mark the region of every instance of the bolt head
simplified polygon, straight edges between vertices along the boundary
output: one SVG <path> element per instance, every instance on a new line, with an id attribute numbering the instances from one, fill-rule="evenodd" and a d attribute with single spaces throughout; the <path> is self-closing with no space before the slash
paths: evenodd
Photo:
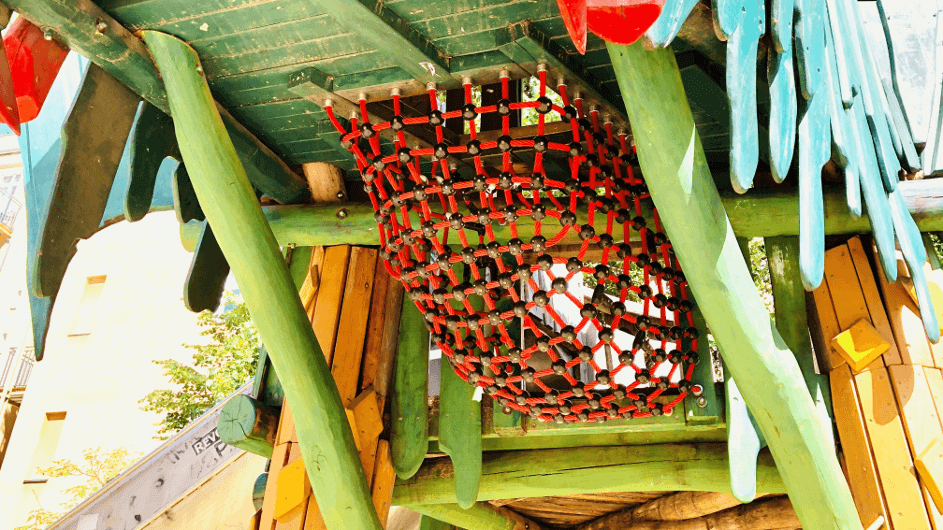
<path id="1" fill-rule="evenodd" d="M 345 208 L 340 208 L 336 213 L 336 217 L 340 219 L 345 219 L 349 216 L 349 211 Z"/>

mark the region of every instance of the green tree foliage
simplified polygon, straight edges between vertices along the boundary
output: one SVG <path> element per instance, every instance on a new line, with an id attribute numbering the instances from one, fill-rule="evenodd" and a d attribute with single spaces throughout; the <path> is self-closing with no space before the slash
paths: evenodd
<path id="1" fill-rule="evenodd" d="M 184 347 L 194 350 L 192 365 L 169 359 L 153 361 L 163 368 L 166 375 L 175 388 L 152 391 L 140 401 L 143 410 L 157 412 L 164 417 L 158 424 L 159 428 L 157 439 L 166 439 L 236 390 L 253 375 L 261 345 L 260 339 L 245 304 L 231 293 L 226 292 L 224 299 L 228 309 L 218 314 L 204 310 L 198 317 L 199 325 L 205 329 L 200 333 L 210 339 L 209 344 L 199 345 L 183 344 Z"/>
<path id="2" fill-rule="evenodd" d="M 60 504 L 60 511 L 51 511 L 40 506 L 29 513 L 26 524 L 13 530 L 41 530 L 55 521 L 86 498 L 104 486 L 131 464 L 141 457 L 141 453 L 132 453 L 123 448 L 107 451 L 97 447 L 83 451 L 82 460 L 78 465 L 67 459 L 55 460 L 50 467 L 38 470 L 39 474 L 50 478 L 79 477 L 84 479 L 84 483 L 63 490 L 62 493 L 67 496 L 67 500 Z"/>

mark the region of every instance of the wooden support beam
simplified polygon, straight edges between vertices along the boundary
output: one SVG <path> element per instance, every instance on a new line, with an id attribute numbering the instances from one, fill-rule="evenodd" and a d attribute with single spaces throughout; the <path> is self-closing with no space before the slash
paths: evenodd
<path id="1" fill-rule="evenodd" d="M 293 404 L 302 455 L 314 493 L 323 501 L 320 507 L 323 518 L 330 527 L 380 530 L 381 526 L 374 509 L 369 488 L 338 391 L 274 237 L 269 229 L 247 177 L 215 106 L 195 52 L 181 40 L 166 34 L 147 30 L 144 37 L 160 68 L 175 121 L 177 137 L 197 195 L 240 284 L 243 296 L 283 385 L 288 401 Z"/>
<path id="2" fill-rule="evenodd" d="M 524 451 L 491 452 L 484 463 L 478 497 L 479 501 L 514 498 L 609 492 L 658 491 L 730 491 L 726 444 L 706 443 L 702 444 L 670 444 L 600 447 L 589 450 L 585 448 Z M 394 505 L 410 507 L 421 504 L 456 503 L 454 488 L 454 471 L 448 458 L 428 459 L 413 477 L 398 482 L 394 494 Z M 784 493 L 785 487 L 770 455 L 765 452 L 760 455 L 757 467 L 757 494 Z"/>
<path id="3" fill-rule="evenodd" d="M 476 503 L 468 509 L 464 509 L 455 504 L 447 504 L 427 505 L 411 508 L 423 515 L 447 523 L 454 525 L 458 528 L 480 530 L 541 530 L 541 526 L 535 522 L 509 509 L 495 507 L 482 503 Z"/>
<path id="4" fill-rule="evenodd" d="M 730 494 L 712 492 L 679 492 L 654 499 L 630 510 L 631 515 L 635 520 L 679 521 L 697 518 L 719 512 L 742 504 Z"/>
<path id="5" fill-rule="evenodd" d="M 798 528 L 800 523 L 787 496 L 774 499 L 755 502 L 696 519 L 661 521 L 649 521 L 633 519 L 631 509 L 611 514 L 577 527 L 577 530 L 738 530 L 746 528 L 753 530 L 781 530 Z"/>
<path id="6" fill-rule="evenodd" d="M 374 245 L 378 243 L 374 212 L 368 203 L 346 203 L 338 205 L 310 205 L 266 206 L 263 210 L 280 245 L 304 246 L 350 244 Z M 799 235 L 798 195 L 793 191 L 767 193 L 752 191 L 744 195 L 730 193 L 721 195 L 720 199 L 735 234 L 743 238 Z M 902 182 L 898 185 L 910 212 L 922 232 L 943 231 L 943 178 Z M 825 229 L 827 235 L 865 233 L 871 231 L 867 214 L 855 220 L 848 211 L 844 192 L 836 190 L 824 192 Z M 533 222 L 526 216 L 517 220 L 521 238 L 533 236 Z M 183 239 L 195 240 L 199 228 L 195 225 L 184 227 Z M 511 238 L 507 228 L 493 225 L 498 238 Z M 560 244 L 579 244 L 578 238 L 571 240 L 569 234 Z M 643 204 L 643 216 L 651 217 L 652 211 Z M 605 218 L 598 216 L 597 222 L 605 223 Z"/>
<path id="7" fill-rule="evenodd" d="M 609 44 L 609 51 L 633 128 L 641 166 L 662 220 L 713 335 L 727 354 L 725 361 L 734 377 L 751 383 L 740 388 L 777 461 L 803 527 L 810 529 L 861 528 L 848 486 L 842 474 L 831 440 L 823 428 L 795 357 L 772 324 L 737 245 L 732 228 L 707 165 L 673 53 L 667 49 L 646 52 L 640 44 L 626 46 Z"/>
<path id="8" fill-rule="evenodd" d="M 221 410 L 218 426 L 218 431 L 221 441 L 249 452 L 271 459 L 276 440 L 276 436 L 279 420 L 277 413 L 257 400 L 245 395 L 237 395 L 228 401 Z"/>
<path id="9" fill-rule="evenodd" d="M 167 114 L 171 114 L 166 92 L 157 69 L 144 43 L 121 24 L 90 0 L 61 1 L 57 0 L 4 0 L 5 4 L 12 8 L 21 16 L 52 34 L 71 49 L 88 58 L 134 92 Z M 253 179 L 253 183 L 269 195 L 275 195 L 274 188 L 280 188 L 290 196 L 297 194 L 297 200 L 302 201 L 307 189 L 303 179 L 292 171 L 277 155 L 230 115 L 223 107 L 213 101 L 244 163 L 254 167 L 245 170 L 251 175 L 271 180 L 273 187 L 267 190 Z M 97 29 L 100 24 L 107 26 L 103 31 Z"/>

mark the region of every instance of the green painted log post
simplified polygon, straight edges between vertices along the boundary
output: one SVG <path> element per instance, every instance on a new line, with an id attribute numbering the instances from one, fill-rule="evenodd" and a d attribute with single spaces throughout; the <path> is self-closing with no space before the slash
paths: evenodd
<path id="1" fill-rule="evenodd" d="M 239 283 L 242 294 L 292 405 L 303 457 L 312 487 L 327 527 L 372 530 L 381 529 L 349 424 L 335 384 L 277 244 L 215 106 L 196 54 L 187 44 L 172 36 L 147 30 L 144 36 L 163 77 L 179 143 L 198 198 Z"/>
<path id="2" fill-rule="evenodd" d="M 257 400 L 245 395 L 238 395 L 227 402 L 221 410 L 218 425 L 218 433 L 221 441 L 227 444 L 267 458 L 271 458 L 275 442 L 279 416 L 278 412 L 266 406 Z"/>
<path id="3" fill-rule="evenodd" d="M 428 370 L 429 334 L 422 315 L 412 302 L 407 299 L 403 305 L 397 351 L 393 393 L 391 399 L 391 456 L 393 467 L 400 478 L 409 478 L 420 468 L 425 457 L 428 445 L 427 429 L 428 425 Z"/>
<path id="4" fill-rule="evenodd" d="M 367 203 L 267 206 L 262 209 L 280 245 L 284 246 L 293 245 L 302 246 L 348 244 L 374 245 L 378 242 L 377 228 L 372 207 Z M 728 192 L 720 197 L 736 235 L 743 238 L 799 235 L 799 199 L 795 191 L 767 192 L 752 190 L 744 196 Z M 933 182 L 938 179 L 901 182 L 899 187 L 909 211 L 922 232 L 943 231 L 943 182 Z M 853 218 L 847 207 L 845 193 L 841 191 L 824 191 L 825 231 L 827 235 L 870 232 L 871 228 L 868 215 Z M 522 217 L 518 222 L 520 237 L 526 240 L 533 235 L 533 221 L 528 217 Z M 195 241 L 200 227 L 195 223 L 184 228 L 182 238 Z M 494 225 L 496 235 L 504 229 L 499 238 L 510 239 L 507 228 Z M 597 215 L 598 231 L 605 226 L 605 217 Z M 335 214 L 342 208 L 346 208 L 348 215 L 342 219 Z M 643 216 L 651 218 L 651 210 L 643 204 Z M 578 238 L 564 242 L 579 242 Z"/>
<path id="5" fill-rule="evenodd" d="M 469 509 L 464 509 L 456 504 L 446 504 L 428 505 L 412 507 L 413 510 L 438 521 L 450 524 L 462 529 L 473 530 L 540 530 L 541 526 L 512 511 L 496 509 L 481 503 L 475 503 Z"/>
<path id="6" fill-rule="evenodd" d="M 677 491 L 697 491 L 730 492 L 730 481 L 726 443 L 663 443 L 652 445 L 505 451 L 489 453 L 483 465 L 478 501 L 499 499 L 612 492 Z M 427 461 L 413 478 L 398 481 L 394 490 L 393 505 L 411 507 L 415 505 L 456 503 L 453 485 L 454 468 L 448 459 L 438 458 Z M 785 493 L 786 489 L 770 453 L 764 451 L 757 462 L 757 494 Z"/>
<path id="7" fill-rule="evenodd" d="M 436 519 L 426 515 L 422 515 L 420 519 L 419 530 L 451 530 L 455 528 L 453 525 Z"/>
<path id="8" fill-rule="evenodd" d="M 640 46 L 607 45 L 630 118 L 641 165 L 656 206 L 713 335 L 727 354 L 727 363 L 768 442 L 804 529 L 861 529 L 861 525 L 829 437 L 824 430 L 796 360 L 772 324 L 738 248 L 734 233 L 709 170 L 686 98 L 675 58 L 670 48 L 648 52 Z"/>

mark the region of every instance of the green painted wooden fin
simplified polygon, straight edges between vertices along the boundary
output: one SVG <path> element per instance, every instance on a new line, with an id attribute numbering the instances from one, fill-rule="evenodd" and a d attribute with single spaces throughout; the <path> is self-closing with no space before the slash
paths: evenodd
<path id="1" fill-rule="evenodd" d="M 740 27 L 743 20 L 749 16 L 745 13 L 752 12 L 752 7 L 748 4 L 755 3 L 760 0 L 712 0 L 712 9 L 715 33 L 719 39 L 724 40 L 732 39 L 735 32 Z"/>
<path id="2" fill-rule="evenodd" d="M 90 64 L 84 76 L 81 89 L 76 97 L 62 130 L 62 152 L 57 169 L 50 200 L 44 215 L 45 219 L 38 238 L 40 243 L 35 260 L 33 288 L 38 297 L 47 297 L 56 294 L 79 240 L 88 238 L 98 230 L 138 106 L 139 97 L 109 74 L 94 64 Z"/>
<path id="3" fill-rule="evenodd" d="M 427 515 L 421 515 L 419 526 L 419 530 L 452 530 L 454 527 L 450 524 L 436 519 Z"/>
<path id="4" fill-rule="evenodd" d="M 731 35 L 727 45 L 727 68 L 726 72 L 727 86 L 738 88 L 729 92 L 731 122 L 730 143 L 736 147 L 730 150 L 730 166 L 732 187 L 739 193 L 745 193 L 752 185 L 758 164 L 759 142 L 757 107 L 757 73 L 756 58 L 758 51 L 758 42 L 765 31 L 765 2 L 757 0 L 748 0 L 743 3 L 745 11 L 743 20 Z"/>
<path id="5" fill-rule="evenodd" d="M 807 290 L 813 290 L 819 286 L 824 276 L 824 248 L 825 242 L 824 213 L 822 187 L 822 170 L 830 155 L 830 132 L 828 110 L 828 96 L 823 93 L 817 93 L 804 103 L 798 128 L 799 134 L 799 177 L 800 265 L 802 280 Z"/>
<path id="6" fill-rule="evenodd" d="M 199 313 L 204 310 L 214 311 L 218 308 L 224 289 L 226 279 L 230 271 L 230 267 L 218 244 L 210 225 L 207 221 L 203 221 L 201 233 L 191 261 L 190 267 L 184 285 L 184 304 L 190 311 Z"/>
<path id="7" fill-rule="evenodd" d="M 238 282 L 243 297 L 280 378 L 293 413 L 303 460 L 325 524 L 330 528 L 350 528 L 360 530 L 381 530 L 361 461 L 355 446 L 355 440 L 335 383 L 282 255 L 212 97 L 196 53 L 184 42 L 170 35 L 144 30 L 143 35 L 163 78 L 182 156 L 188 168 L 196 194 Z"/>
<path id="8" fill-rule="evenodd" d="M 480 503 L 476 503 L 466 508 L 456 504 L 442 504 L 415 506 L 410 508 L 423 514 L 423 519 L 428 518 L 447 523 L 463 529 L 486 530 L 512 530 L 516 529 L 515 523 Z M 441 526 L 431 526 L 431 528 L 444 528 Z"/>
<path id="9" fill-rule="evenodd" d="M 440 385 L 439 446 L 451 458 L 455 471 L 455 489 L 456 499 L 460 507 L 468 508 L 474 505 L 477 499 L 482 469 L 481 418 L 481 403 L 474 400 L 475 389 L 457 375 L 446 357 L 442 356 Z"/>
<path id="10" fill-rule="evenodd" d="M 940 328 L 929 292 L 923 266 L 927 259 L 927 253 L 920 233 L 903 203 L 899 190 L 895 190 L 889 194 L 890 207 L 898 239 L 904 259 L 910 271 L 918 301 L 922 320 L 929 339 L 936 344 L 940 339 Z"/>
<path id="11" fill-rule="evenodd" d="M 662 12 L 656 21 L 646 32 L 642 38 L 645 43 L 647 48 L 664 47 L 668 46 L 677 35 L 682 26 L 694 7 L 698 2 L 698 0 L 666 0 Z"/>
<path id="12" fill-rule="evenodd" d="M 172 189 L 174 209 L 178 220 L 181 224 L 196 220 L 197 221 L 203 221 L 205 217 L 195 193 L 185 164 L 181 163 L 173 174 Z"/>
<path id="13" fill-rule="evenodd" d="M 273 452 L 279 420 L 279 413 L 253 398 L 241 394 L 235 396 L 226 403 L 221 410 L 217 430 L 221 441 L 227 444 L 270 459 Z"/>
<path id="14" fill-rule="evenodd" d="M 416 473 L 422 464 L 428 447 L 428 370 L 429 334 L 422 314 L 408 298 L 403 305 L 398 343 L 393 392 L 391 399 L 391 432 L 390 439 L 392 464 L 398 476 L 403 479 L 408 478 Z"/>
<path id="15" fill-rule="evenodd" d="M 795 355 L 825 431 L 834 446 L 834 430 L 832 424 L 830 387 L 826 375 L 816 374 L 816 363 L 808 325 L 806 301 L 806 291 L 802 282 L 799 267 L 800 248 L 798 238 L 794 237 L 772 237 L 764 239 L 771 280 L 775 307 L 776 327 L 785 342 Z"/>
<path id="16" fill-rule="evenodd" d="M 130 173 L 126 192 L 124 208 L 125 218 L 129 221 L 141 220 L 148 212 L 150 208 L 158 172 L 164 159 L 170 157 L 179 161 L 180 156 L 174 133 L 172 119 L 149 102 L 144 101 L 139 110 L 131 136 Z"/>
<path id="17" fill-rule="evenodd" d="M 252 496 L 253 505 L 256 511 L 261 511 L 268 479 L 268 472 L 262 472 L 257 478 L 253 485 Z"/>
<path id="18" fill-rule="evenodd" d="M 726 406 L 726 417 L 728 437 L 728 450 L 731 493 L 741 502 L 748 503 L 755 499 L 757 491 L 757 460 L 760 450 L 767 446 L 765 438 L 749 411 L 734 379 L 728 375 L 725 382 Z"/>
<path id="19" fill-rule="evenodd" d="M 645 51 L 640 45 L 622 46 L 609 43 L 608 48 L 633 128 L 641 167 L 664 225 L 696 299 L 711 301 L 700 305 L 718 345 L 727 353 L 726 361 L 733 377 L 750 383 L 739 388 L 762 431 L 775 459 L 803 528 L 861 530 L 856 509 L 829 437 L 824 431 L 795 357 L 772 324 L 735 242 L 734 234 L 711 176 L 686 98 L 674 56 L 669 50 Z"/>

